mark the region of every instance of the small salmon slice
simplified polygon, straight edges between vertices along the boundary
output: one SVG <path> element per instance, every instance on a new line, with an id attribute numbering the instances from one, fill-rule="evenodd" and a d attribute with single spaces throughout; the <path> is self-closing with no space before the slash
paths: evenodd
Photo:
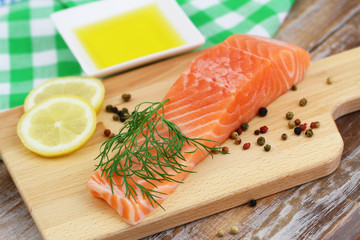
<path id="1" fill-rule="evenodd" d="M 236 128 L 243 122 L 251 120 L 257 113 L 259 108 L 266 106 L 290 89 L 293 85 L 302 80 L 310 62 L 310 56 L 308 52 L 298 46 L 277 40 L 255 36 L 238 34 L 231 36 L 222 43 L 209 49 L 193 61 L 170 89 L 164 99 L 171 99 L 165 105 L 165 118 L 175 123 L 186 136 L 193 138 L 204 138 L 218 142 L 223 143 Z M 103 199 L 116 210 L 123 220 L 130 224 L 136 224 L 140 222 L 154 209 L 148 200 L 143 198 L 140 190 L 136 189 L 137 194 L 136 201 L 125 197 L 126 189 L 121 187 L 122 177 L 113 177 L 118 186 L 114 186 L 114 194 L 112 194 L 109 181 L 97 170 L 88 182 L 88 187 L 93 195 Z M 147 187 L 167 194 L 157 201 L 161 204 L 176 188 L 178 183 L 164 181 L 156 184 L 157 188 L 151 186 L 139 177 L 136 181 Z M 206 158 L 206 154 L 200 151 L 192 153 L 186 153 L 187 149 L 183 149 L 187 170 L 191 170 L 200 162 Z M 175 175 L 173 178 L 182 182 L 189 173 L 183 172 Z M 216 143 L 207 141 L 206 145 L 214 147 Z"/>

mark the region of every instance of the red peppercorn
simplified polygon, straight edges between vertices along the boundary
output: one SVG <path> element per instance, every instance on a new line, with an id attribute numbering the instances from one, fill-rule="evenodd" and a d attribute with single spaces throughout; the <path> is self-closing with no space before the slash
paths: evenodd
<path id="1" fill-rule="evenodd" d="M 260 132 L 262 133 L 266 133 L 268 131 L 268 127 L 266 126 L 264 126 L 260 128 Z"/>
<path id="2" fill-rule="evenodd" d="M 315 122 L 311 122 L 310 126 L 312 130 L 314 127 L 315 129 Z"/>
<path id="3" fill-rule="evenodd" d="M 241 135 L 242 131 L 241 127 L 240 126 L 237 130 L 236 128 L 236 132 L 237 132 L 239 136 Z"/>
<path id="4" fill-rule="evenodd" d="M 306 130 L 307 126 L 306 122 L 305 124 L 302 124 L 298 127 L 300 127 L 302 131 Z"/>
<path id="5" fill-rule="evenodd" d="M 246 150 L 250 148 L 251 144 L 250 143 L 246 143 L 243 145 L 243 149 Z"/>
<path id="6" fill-rule="evenodd" d="M 229 148 L 225 146 L 225 147 L 222 148 L 222 153 L 228 153 L 229 152 Z"/>
<path id="7" fill-rule="evenodd" d="M 295 121 L 295 125 L 298 126 L 299 126 L 301 122 L 300 119 L 296 119 Z"/>
<path id="8" fill-rule="evenodd" d="M 104 134 L 107 138 L 111 133 L 111 131 L 109 129 L 106 129 L 104 130 Z"/>

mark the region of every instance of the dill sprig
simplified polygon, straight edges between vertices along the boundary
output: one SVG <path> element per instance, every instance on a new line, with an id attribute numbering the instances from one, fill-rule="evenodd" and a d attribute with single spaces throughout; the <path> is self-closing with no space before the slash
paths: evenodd
<path id="1" fill-rule="evenodd" d="M 114 193 L 113 187 L 117 185 L 114 181 L 113 177 L 118 176 L 122 177 L 121 187 L 125 187 L 126 191 L 126 197 L 131 198 L 136 202 L 136 194 L 135 187 L 139 188 L 144 199 L 148 199 L 151 205 L 154 207 L 154 203 L 162 207 L 157 201 L 164 193 L 156 190 L 156 183 L 166 181 L 182 183 L 173 178 L 175 174 L 182 172 L 193 172 L 186 169 L 185 160 L 182 151 L 184 146 L 189 146 L 193 150 L 185 153 L 192 153 L 198 150 L 209 153 L 212 157 L 212 152 L 221 152 L 221 147 L 210 147 L 205 145 L 204 142 L 214 142 L 216 141 L 200 138 L 190 138 L 184 135 L 176 124 L 164 118 L 164 104 L 170 100 L 168 98 L 162 102 L 145 102 L 136 106 L 134 112 L 124 124 L 116 136 L 105 141 L 100 148 L 100 153 L 95 159 L 101 158 L 95 170 L 100 168 L 104 176 L 108 178 L 111 186 L 112 193 Z M 138 183 L 134 177 L 137 177 L 146 181 L 155 188 L 148 188 Z"/>

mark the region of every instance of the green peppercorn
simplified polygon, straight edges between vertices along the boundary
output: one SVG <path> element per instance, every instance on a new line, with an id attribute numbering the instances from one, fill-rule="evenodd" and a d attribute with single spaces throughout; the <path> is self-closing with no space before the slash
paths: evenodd
<path id="1" fill-rule="evenodd" d="M 287 136 L 288 137 L 286 133 L 283 133 L 281 136 L 282 141 L 283 140 L 287 140 Z"/>
<path id="2" fill-rule="evenodd" d="M 233 139 L 235 139 L 239 136 L 237 132 L 235 131 L 231 133 L 230 137 Z"/>
<path id="3" fill-rule="evenodd" d="M 307 99 L 306 98 L 302 98 L 299 103 L 301 107 L 302 106 L 305 106 L 307 103 Z"/>
<path id="4" fill-rule="evenodd" d="M 248 130 L 249 126 L 247 122 L 243 122 L 241 126 L 241 129 L 244 131 Z"/>
<path id="5" fill-rule="evenodd" d="M 261 138 L 260 136 L 257 140 L 257 144 L 261 146 L 263 146 L 265 143 L 265 138 L 261 136 Z"/>
<path id="6" fill-rule="evenodd" d="M 111 105 L 107 105 L 106 108 L 107 113 L 108 112 L 112 112 L 112 110 L 113 106 Z"/>
<path id="7" fill-rule="evenodd" d="M 230 230 L 229 232 L 232 234 L 235 234 L 239 232 L 239 228 L 237 226 L 233 225 Z"/>
<path id="8" fill-rule="evenodd" d="M 288 125 L 291 130 L 292 129 L 296 126 L 295 121 L 291 120 L 288 122 Z"/>
<path id="9" fill-rule="evenodd" d="M 293 119 L 294 115 L 293 112 L 287 112 L 286 114 L 286 118 L 289 120 Z"/>
<path id="10" fill-rule="evenodd" d="M 271 145 L 267 144 L 264 146 L 264 150 L 266 151 L 270 151 L 271 147 Z"/>
<path id="11" fill-rule="evenodd" d="M 312 137 L 314 134 L 312 130 L 313 129 L 306 129 L 305 131 L 305 135 L 308 137 Z"/>
<path id="12" fill-rule="evenodd" d="M 333 83 L 333 78 L 332 77 L 328 77 L 326 83 L 329 85 Z"/>
<path id="13" fill-rule="evenodd" d="M 319 128 L 320 126 L 320 122 L 318 121 L 316 121 L 314 125 L 315 128 Z"/>
<path id="14" fill-rule="evenodd" d="M 128 102 L 131 98 L 131 94 L 127 93 L 123 93 L 125 94 L 122 94 L 122 99 L 126 102 Z"/>
<path id="15" fill-rule="evenodd" d="M 219 231 L 218 229 L 217 236 L 219 237 L 223 237 L 225 234 L 224 230 L 220 229 Z"/>
<path id="16" fill-rule="evenodd" d="M 122 110 L 122 113 L 129 113 L 129 110 L 126 108 L 122 108 L 121 112 Z"/>
<path id="17" fill-rule="evenodd" d="M 294 84 L 292 87 L 292 90 L 295 91 L 298 89 L 297 85 Z"/>
<path id="18" fill-rule="evenodd" d="M 120 117 L 119 116 L 118 114 L 114 114 L 113 116 L 113 120 L 116 121 L 118 121 Z"/>

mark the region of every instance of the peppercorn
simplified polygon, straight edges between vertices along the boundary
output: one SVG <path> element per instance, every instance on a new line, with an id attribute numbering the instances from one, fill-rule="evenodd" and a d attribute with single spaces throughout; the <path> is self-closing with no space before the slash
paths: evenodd
<path id="1" fill-rule="evenodd" d="M 294 122 L 296 126 L 299 126 L 301 123 L 300 119 L 296 119 Z"/>
<path id="2" fill-rule="evenodd" d="M 225 147 L 222 148 L 222 153 L 228 153 L 229 152 L 229 148 L 225 146 Z"/>
<path id="3" fill-rule="evenodd" d="M 295 127 L 296 125 L 294 121 L 292 120 L 291 119 L 288 123 L 289 128 L 291 128 L 291 129 Z"/>
<path id="4" fill-rule="evenodd" d="M 215 150 L 211 150 L 209 151 L 213 154 L 217 154 L 219 152 Z"/>
<path id="5" fill-rule="evenodd" d="M 314 134 L 312 130 L 313 129 L 308 129 L 305 131 L 305 135 L 308 137 L 312 137 Z"/>
<path id="6" fill-rule="evenodd" d="M 265 133 L 268 131 L 268 127 L 266 126 L 264 126 L 260 128 L 260 132 L 264 134 Z"/>
<path id="7" fill-rule="evenodd" d="M 310 127 L 312 130 L 315 126 L 315 122 L 311 122 Z"/>
<path id="8" fill-rule="evenodd" d="M 261 138 L 260 136 L 257 140 L 257 144 L 261 146 L 263 146 L 265 143 L 265 138 L 261 136 Z"/>
<path id="9" fill-rule="evenodd" d="M 230 230 L 229 232 L 232 234 L 235 234 L 239 232 L 239 228 L 237 226 L 233 225 Z"/>
<path id="10" fill-rule="evenodd" d="M 117 111 L 117 114 L 119 117 L 124 116 L 123 112 L 121 111 Z"/>
<path id="11" fill-rule="evenodd" d="M 251 200 L 249 203 L 251 207 L 255 207 L 257 205 L 257 201 L 255 200 Z"/>
<path id="12" fill-rule="evenodd" d="M 242 141 L 240 137 L 239 137 L 235 138 L 234 144 L 235 143 L 236 145 L 240 145 Z"/>
<path id="13" fill-rule="evenodd" d="M 240 127 L 236 129 L 236 133 L 237 132 L 239 136 L 241 135 L 242 131 L 241 127 Z"/>
<path id="14" fill-rule="evenodd" d="M 295 91 L 298 89 L 297 85 L 294 84 L 292 87 L 292 90 Z"/>
<path id="15" fill-rule="evenodd" d="M 112 111 L 113 113 L 117 113 L 118 112 L 118 108 L 116 107 L 112 107 Z"/>
<path id="16" fill-rule="evenodd" d="M 259 135 L 260 134 L 260 130 L 255 130 L 254 133 L 255 135 Z"/>
<path id="17" fill-rule="evenodd" d="M 250 148 L 251 144 L 250 143 L 246 143 L 243 145 L 243 149 L 246 150 Z"/>
<path id="18" fill-rule="evenodd" d="M 264 146 L 264 150 L 266 151 L 270 151 L 271 147 L 271 145 L 267 144 Z"/>
<path id="19" fill-rule="evenodd" d="M 328 86 L 329 85 L 333 83 L 333 78 L 332 77 L 328 77 L 326 83 L 327 81 Z"/>
<path id="20" fill-rule="evenodd" d="M 219 231 L 218 229 L 217 236 L 219 237 L 223 237 L 225 234 L 224 230 L 220 229 Z"/>
<path id="21" fill-rule="evenodd" d="M 109 137 L 112 138 L 116 136 L 115 133 L 111 133 Z"/>
<path id="22" fill-rule="evenodd" d="M 127 118 L 131 115 L 128 113 L 124 113 L 124 117 Z"/>
<path id="23" fill-rule="evenodd" d="M 288 137 L 286 133 L 283 133 L 281 136 L 282 141 L 283 140 L 287 140 L 287 136 Z"/>
<path id="24" fill-rule="evenodd" d="M 259 110 L 259 115 L 263 117 L 267 115 L 268 110 L 264 107 L 261 107 Z"/>
<path id="25" fill-rule="evenodd" d="M 106 108 L 107 113 L 108 112 L 112 112 L 112 110 L 113 106 L 111 105 L 107 105 Z"/>
<path id="26" fill-rule="evenodd" d="M 305 123 L 298 126 L 300 127 L 302 131 L 306 130 L 307 126 L 307 124 Z"/>
<path id="27" fill-rule="evenodd" d="M 316 121 L 314 126 L 315 128 L 319 128 L 320 126 L 320 122 L 318 121 Z"/>
<path id="28" fill-rule="evenodd" d="M 247 122 L 243 122 L 241 126 L 241 129 L 244 131 L 248 130 L 249 126 Z"/>
<path id="29" fill-rule="evenodd" d="M 231 133 L 230 137 L 233 139 L 235 139 L 239 136 L 237 132 L 236 133 L 235 131 Z"/>
<path id="30" fill-rule="evenodd" d="M 126 108 L 122 108 L 121 112 L 122 111 L 124 113 L 129 113 L 129 110 Z"/>
<path id="31" fill-rule="evenodd" d="M 307 103 L 307 99 L 306 98 L 302 98 L 299 102 L 300 106 L 305 106 Z"/>
<path id="32" fill-rule="evenodd" d="M 131 96 L 132 95 L 128 93 L 124 93 L 123 95 L 122 93 L 122 99 L 126 102 L 128 102 L 130 100 Z"/>
<path id="33" fill-rule="evenodd" d="M 120 120 L 119 119 L 119 115 L 115 114 L 113 116 L 113 120 L 116 121 Z"/>
<path id="34" fill-rule="evenodd" d="M 104 134 L 107 138 L 111 133 L 111 131 L 109 129 L 106 129 L 104 130 Z"/>
<path id="35" fill-rule="evenodd" d="M 302 131 L 300 127 L 295 127 L 294 129 L 294 133 L 297 135 L 300 135 Z"/>
<path id="36" fill-rule="evenodd" d="M 289 120 L 291 120 L 294 116 L 293 112 L 287 112 L 286 114 L 286 118 Z"/>
<path id="37" fill-rule="evenodd" d="M 120 116 L 120 120 L 121 122 L 125 122 L 126 120 L 125 116 Z"/>

